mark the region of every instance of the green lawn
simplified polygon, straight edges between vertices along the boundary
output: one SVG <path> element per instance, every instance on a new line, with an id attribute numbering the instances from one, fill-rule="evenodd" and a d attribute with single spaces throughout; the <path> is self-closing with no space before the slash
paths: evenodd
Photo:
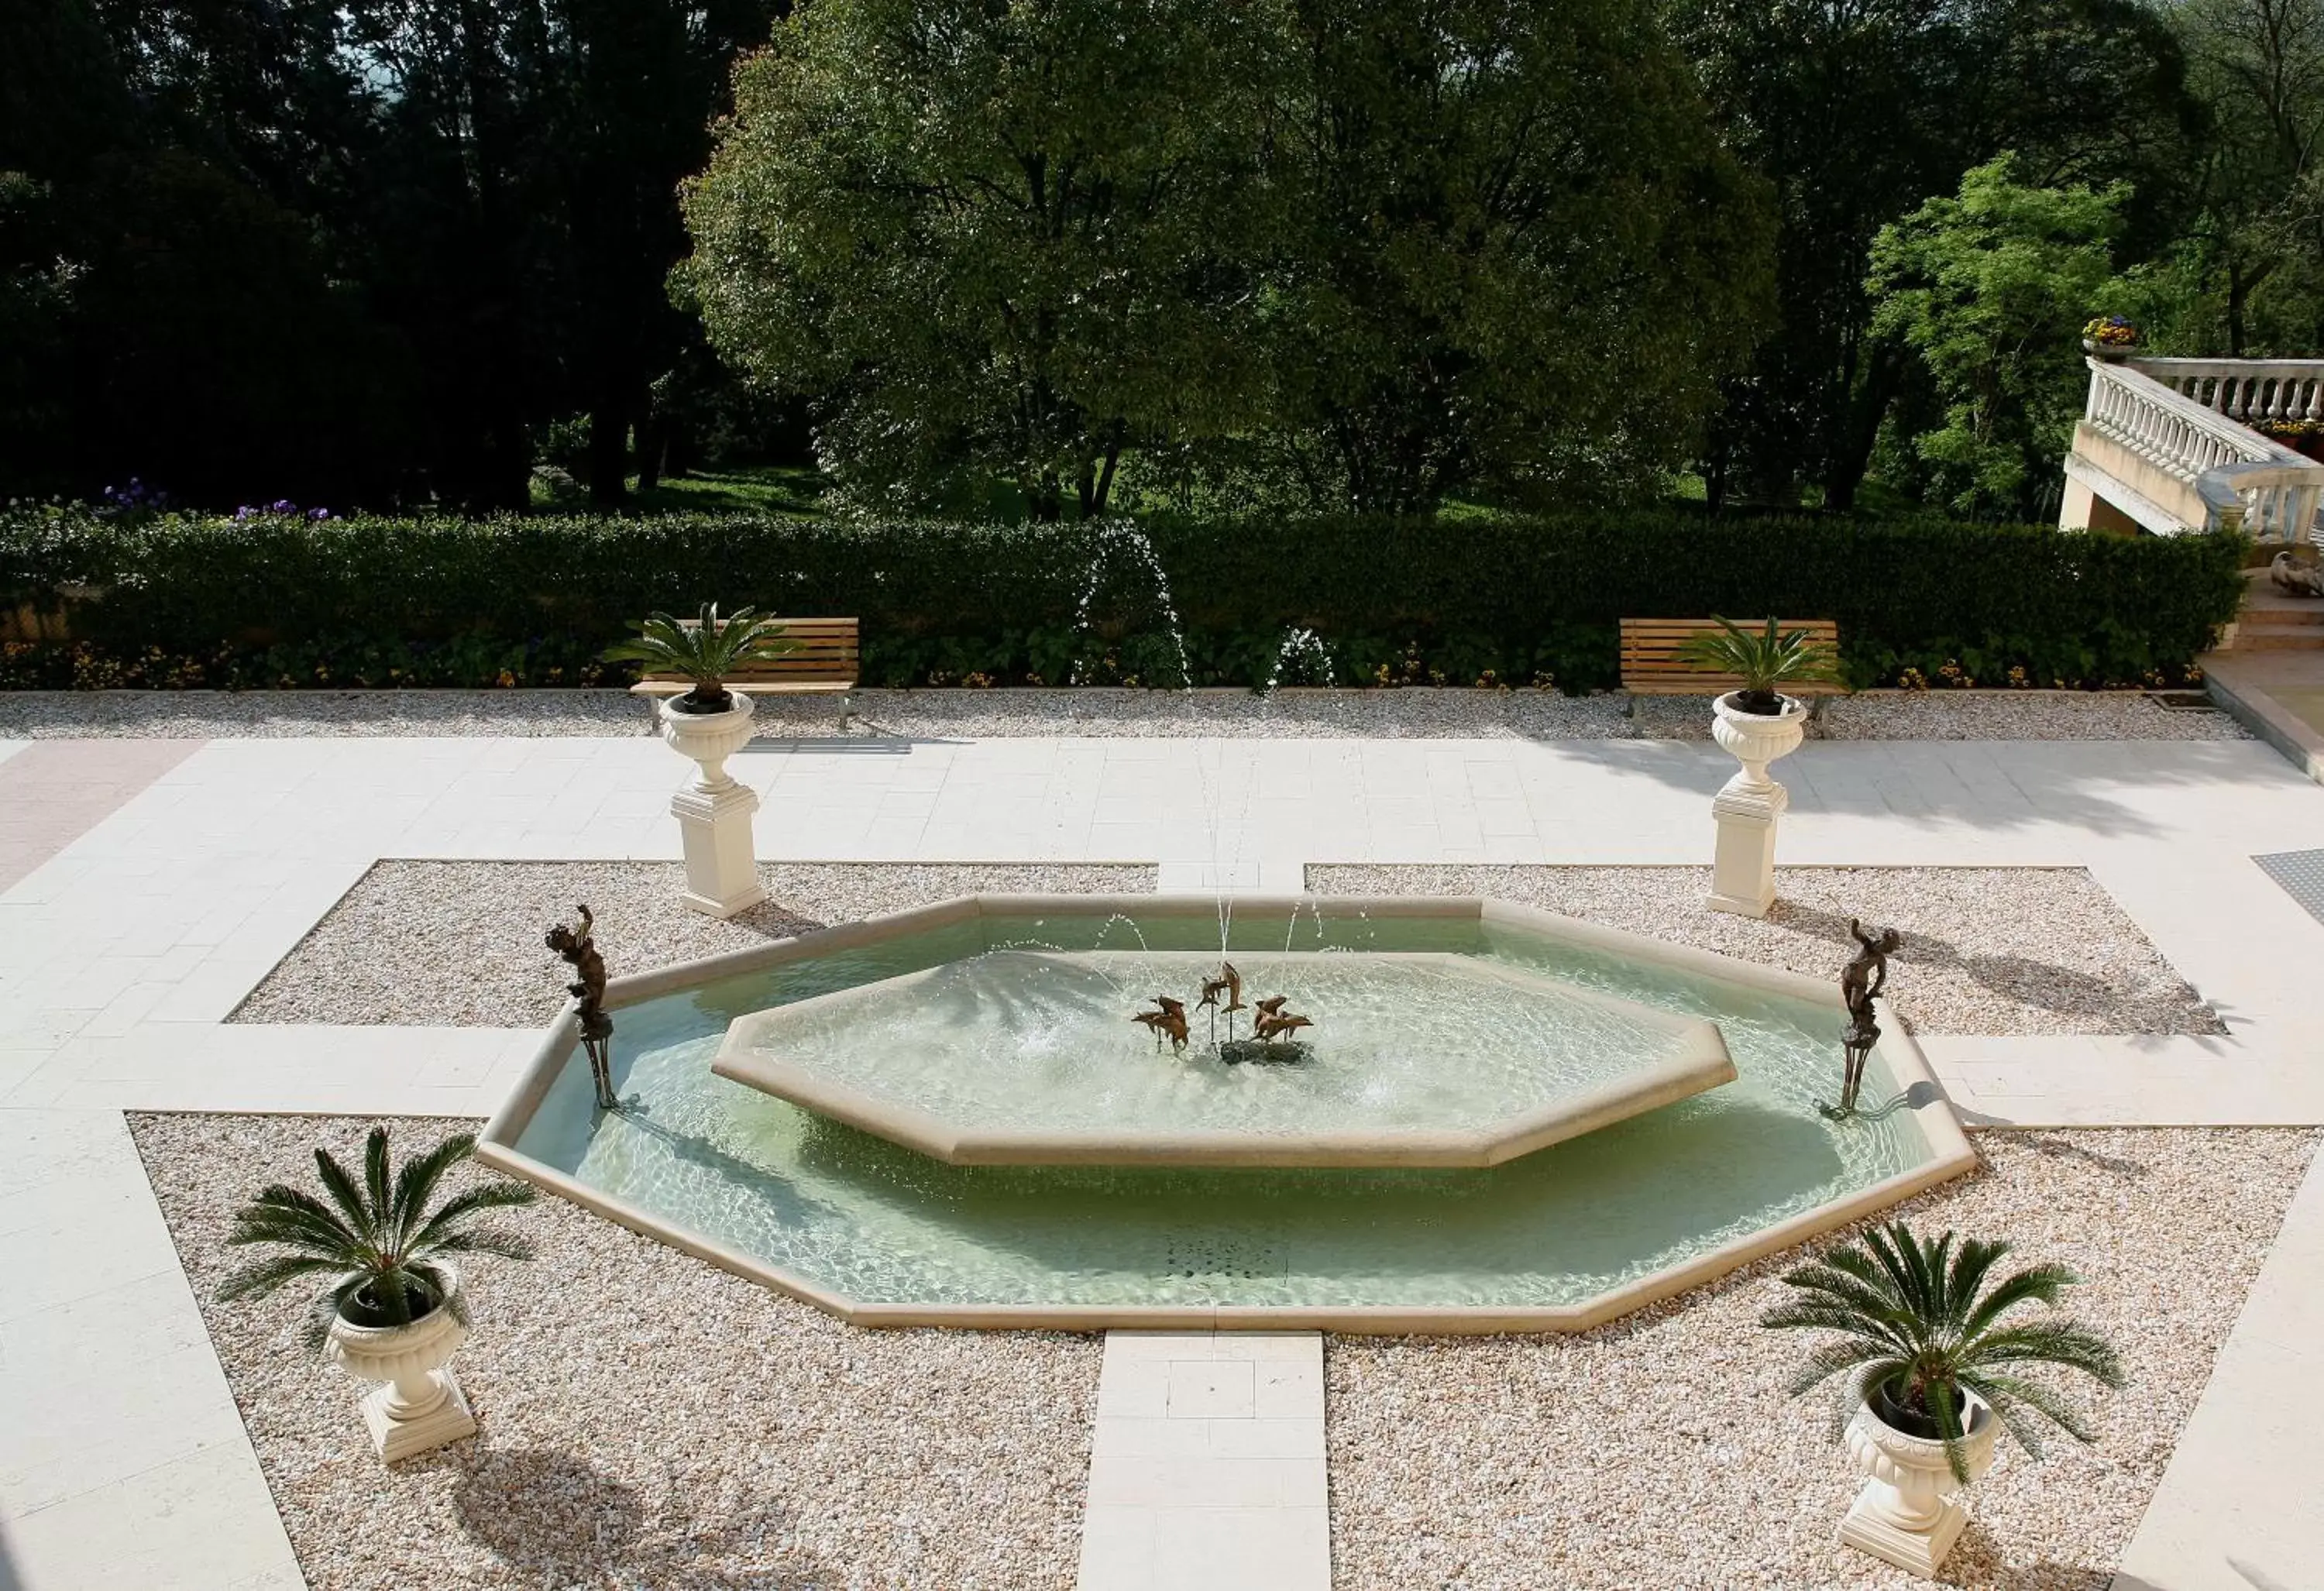
<path id="1" fill-rule="evenodd" d="M 651 492 L 639 492 L 632 478 L 630 501 L 622 512 L 662 513 L 751 510 L 805 517 L 820 514 L 824 478 L 812 467 L 768 465 L 693 472 L 682 478 L 665 478 Z M 586 488 L 556 489 L 536 477 L 533 485 L 534 506 L 570 511 L 586 510 L 590 505 Z"/>

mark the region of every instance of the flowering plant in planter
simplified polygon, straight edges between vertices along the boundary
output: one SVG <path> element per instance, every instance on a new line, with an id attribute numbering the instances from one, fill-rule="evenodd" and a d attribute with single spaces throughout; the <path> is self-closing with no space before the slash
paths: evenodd
<path id="1" fill-rule="evenodd" d="M 2139 344 L 2139 333 L 2135 324 L 2122 315 L 2094 317 L 2082 328 L 2082 338 L 2086 350 L 2102 356 L 2111 354 L 2117 357 Z"/>

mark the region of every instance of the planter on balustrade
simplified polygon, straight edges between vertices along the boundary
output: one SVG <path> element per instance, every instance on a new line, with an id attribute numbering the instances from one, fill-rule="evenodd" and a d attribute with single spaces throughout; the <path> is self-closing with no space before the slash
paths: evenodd
<path id="1" fill-rule="evenodd" d="M 363 1415 L 383 1460 L 392 1462 L 474 1435 L 478 1429 L 469 1404 L 448 1364 L 468 1334 L 453 1306 L 460 1283 L 456 1269 L 447 1265 L 445 1301 L 407 1325 L 374 1325 L 349 1319 L 344 1311 L 332 1318 L 326 1341 L 326 1356 L 359 1379 L 382 1384 L 363 1399 Z"/>
<path id="2" fill-rule="evenodd" d="M 1959 1537 L 1968 1517 L 1941 1443 L 1932 1428 L 1899 1410 L 1882 1388 L 1873 1389 L 1860 1403 L 1845 1431 L 1848 1451 L 1867 1481 L 1840 1525 L 1840 1540 L 1924 1577 L 1933 1577 Z M 1972 1394 L 1962 1393 L 1963 1456 L 1971 1480 L 1981 1478 L 1991 1467 L 1998 1427 L 1990 1408 Z"/>
<path id="3" fill-rule="evenodd" d="M 1739 704 L 1740 691 L 1719 697 L 1713 704 L 1712 738 L 1742 765 L 1713 799 L 1717 834 L 1711 908 L 1752 916 L 1763 916 L 1774 900 L 1773 869 L 1777 822 L 1788 804 L 1788 792 L 1767 775 L 1768 764 L 1797 750 L 1803 738 L 1808 707 L 1796 698 L 1778 697 L 1781 710 L 1774 713 L 1748 713 Z"/>
<path id="4" fill-rule="evenodd" d="M 2121 363 L 2139 352 L 2136 345 L 2108 344 L 2086 336 L 2081 343 L 2088 354 L 2108 363 Z"/>
<path id="5" fill-rule="evenodd" d="M 731 917 L 766 898 L 757 874 L 752 821 L 760 805 L 756 792 L 734 780 L 724 769 L 725 759 L 746 746 L 752 734 L 753 702 L 748 695 L 730 694 L 725 710 L 707 713 L 687 711 L 684 697 L 666 699 L 657 709 L 663 739 L 670 747 L 696 764 L 696 773 L 671 797 L 671 811 L 679 822 L 687 878 L 683 902 L 692 909 L 720 918 Z"/>

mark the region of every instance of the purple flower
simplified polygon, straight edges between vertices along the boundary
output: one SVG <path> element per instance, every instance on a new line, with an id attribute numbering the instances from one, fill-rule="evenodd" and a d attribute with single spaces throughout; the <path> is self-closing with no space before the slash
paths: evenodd
<path id="1" fill-rule="evenodd" d="M 319 521 L 326 520 L 331 518 L 330 511 L 324 508 L 318 507 L 308 511 L 307 518 L 309 521 Z"/>

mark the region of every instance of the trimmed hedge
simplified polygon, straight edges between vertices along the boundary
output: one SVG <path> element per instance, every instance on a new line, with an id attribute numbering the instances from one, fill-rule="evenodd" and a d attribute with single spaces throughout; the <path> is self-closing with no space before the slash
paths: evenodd
<path id="1" fill-rule="evenodd" d="M 650 610 L 688 612 L 706 598 L 789 613 L 861 616 L 869 684 L 1191 683 L 1313 683 L 1312 654 L 1284 647 L 1295 630 L 1320 637 L 1339 683 L 1551 684 L 1576 691 L 1616 683 L 1615 622 L 1623 616 L 1783 615 L 1836 619 L 1850 683 L 2111 685 L 2174 682 L 2237 608 L 2245 543 L 2232 535 L 2136 538 L 1940 522 L 1870 525 L 1821 519 L 1713 520 L 1672 512 L 1468 521 L 1318 520 L 992 527 L 728 515 L 501 519 L 106 518 L 76 509 L 0 512 L 0 610 L 14 611 L 0 684 L 261 686 L 611 683 L 595 655 Z M 1185 640 L 1183 675 L 1162 593 L 1166 584 Z"/>

